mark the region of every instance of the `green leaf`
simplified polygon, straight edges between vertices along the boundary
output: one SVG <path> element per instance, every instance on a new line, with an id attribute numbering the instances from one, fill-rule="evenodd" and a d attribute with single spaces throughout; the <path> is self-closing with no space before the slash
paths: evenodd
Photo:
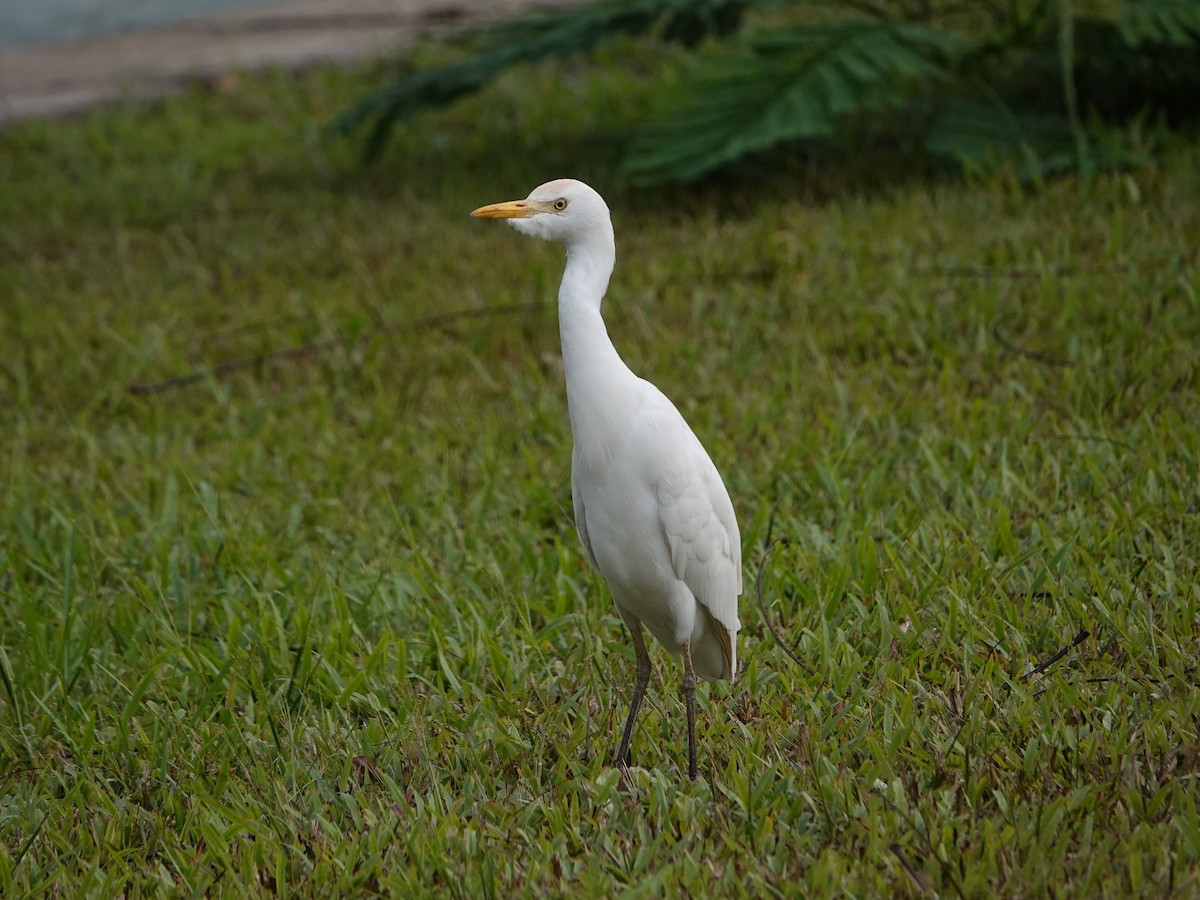
<path id="1" fill-rule="evenodd" d="M 902 107 L 909 100 L 916 85 L 945 77 L 952 62 L 974 45 L 955 33 L 913 24 L 872 20 L 857 21 L 769 32 L 749 40 L 745 52 L 716 61 L 698 81 L 685 84 L 665 98 L 656 120 L 634 142 L 626 167 L 628 172 L 643 181 L 691 180 L 725 163 L 785 141 L 831 136 L 844 120 L 882 109 Z"/>
<path id="2" fill-rule="evenodd" d="M 1148 44 L 1162 44 L 1178 46 L 1200 46 L 1200 3 L 1195 0 L 1125 0 L 1121 7 L 1117 22 L 1121 35 L 1130 46 L 1139 47 Z"/>
<path id="3" fill-rule="evenodd" d="M 662 37 L 689 46 L 711 33 L 724 33 L 738 27 L 747 5 L 773 6 L 778 0 L 613 0 L 565 9 L 541 10 L 489 31 L 486 50 L 461 61 L 415 73 L 363 98 L 334 122 L 330 129 L 336 134 L 346 134 L 373 122 L 364 151 L 367 159 L 377 156 L 394 127 L 401 121 L 452 102 L 485 86 L 504 69 L 519 63 L 565 56 L 590 49 L 617 36 L 641 34 L 661 27 Z"/>
<path id="4" fill-rule="evenodd" d="M 948 103 L 934 120 L 926 136 L 924 147 L 931 153 L 952 159 L 967 167 L 1019 157 L 1023 164 L 1038 166 L 1041 159 L 1074 150 L 1074 140 L 1070 124 L 1066 117 L 1052 114 L 1036 115 L 1029 114 L 1019 115 L 998 99 L 970 99 L 962 98 Z"/>
<path id="5" fill-rule="evenodd" d="M 1076 140 L 1076 134 L 1068 116 L 1051 113 L 1016 113 L 997 97 L 980 99 L 959 98 L 945 105 L 926 133 L 924 147 L 929 153 L 951 159 L 966 168 L 1007 162 L 1013 164 L 1016 177 L 1025 183 L 1072 171 L 1087 174 L 1104 168 L 1125 169 L 1140 162 L 1127 152 L 1090 142 L 1081 150 Z"/>

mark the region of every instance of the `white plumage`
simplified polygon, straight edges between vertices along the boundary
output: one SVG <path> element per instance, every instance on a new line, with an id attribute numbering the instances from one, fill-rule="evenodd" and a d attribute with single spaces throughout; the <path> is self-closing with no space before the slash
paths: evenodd
<path id="1" fill-rule="evenodd" d="M 695 778 L 694 674 L 705 680 L 733 679 L 736 673 L 737 602 L 742 586 L 740 540 L 733 507 L 718 470 L 678 410 L 656 386 L 634 374 L 621 359 L 607 334 L 600 308 L 615 261 L 615 242 L 608 207 L 597 192 L 579 181 L 564 179 L 544 183 L 523 200 L 483 206 L 473 216 L 505 219 L 521 233 L 565 243 L 567 262 L 559 292 L 560 333 L 573 438 L 572 491 L 576 527 L 589 557 L 610 587 L 618 613 L 630 630 L 637 655 L 637 678 L 616 764 L 628 767 L 633 726 L 651 670 L 641 632 L 643 624 L 670 653 L 684 656 L 684 691 L 689 723 L 689 777 Z"/>

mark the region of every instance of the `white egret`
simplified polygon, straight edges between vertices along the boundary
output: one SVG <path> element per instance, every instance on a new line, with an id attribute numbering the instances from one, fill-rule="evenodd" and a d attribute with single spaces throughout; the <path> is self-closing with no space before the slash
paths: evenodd
<path id="1" fill-rule="evenodd" d="M 641 629 L 643 624 L 671 654 L 683 657 L 683 689 L 688 721 L 688 778 L 696 778 L 695 717 L 695 680 L 733 679 L 736 672 L 737 601 L 742 589 L 740 537 L 734 510 L 719 472 L 678 410 L 653 384 L 634 375 L 614 349 L 601 315 L 601 306 L 615 262 L 615 240 L 608 207 L 598 192 L 578 181 L 563 178 L 539 186 L 525 199 L 476 208 L 472 216 L 507 220 L 520 233 L 565 243 L 568 258 L 559 291 L 560 334 L 573 439 L 572 486 L 575 525 L 588 557 L 609 585 L 618 613 L 631 632 L 637 663 L 631 706 L 616 758 L 618 769 L 631 765 L 632 730 L 652 669 Z"/>

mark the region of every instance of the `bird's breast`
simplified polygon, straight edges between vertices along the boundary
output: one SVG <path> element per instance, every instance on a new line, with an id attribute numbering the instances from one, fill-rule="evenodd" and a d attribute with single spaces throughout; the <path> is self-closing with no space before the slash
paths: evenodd
<path id="1" fill-rule="evenodd" d="M 656 455 L 646 437 L 644 423 L 636 411 L 624 428 L 613 428 L 604 435 L 577 434 L 573 457 L 572 480 L 584 511 L 591 548 L 602 574 L 615 591 L 655 591 L 676 580 L 665 538 L 655 485 L 661 474 Z"/>

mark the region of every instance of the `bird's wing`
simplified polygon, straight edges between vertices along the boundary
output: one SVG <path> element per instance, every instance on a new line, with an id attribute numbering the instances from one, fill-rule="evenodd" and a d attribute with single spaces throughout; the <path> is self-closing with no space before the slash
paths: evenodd
<path id="1" fill-rule="evenodd" d="M 675 464 L 667 466 L 655 485 L 661 521 L 669 548 L 673 570 L 708 612 L 732 635 L 740 629 L 737 611 L 737 599 L 742 590 L 740 537 L 732 504 L 717 469 L 689 429 L 687 447 Z"/>
<path id="2" fill-rule="evenodd" d="M 593 568 L 599 571 L 599 567 L 592 549 L 587 527 L 584 501 L 573 476 L 572 479 L 572 497 L 573 511 L 577 532 Z"/>

